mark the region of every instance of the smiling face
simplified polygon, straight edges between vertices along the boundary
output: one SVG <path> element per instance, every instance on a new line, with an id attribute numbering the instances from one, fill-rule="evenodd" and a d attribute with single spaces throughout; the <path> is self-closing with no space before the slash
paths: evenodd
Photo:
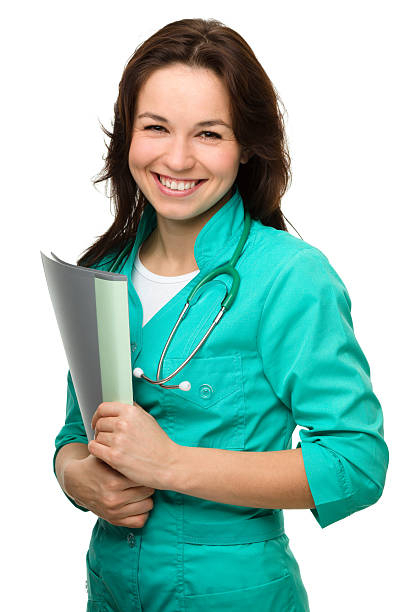
<path id="1" fill-rule="evenodd" d="M 178 221 L 192 219 L 201 215 L 213 213 L 215 204 L 223 205 L 230 196 L 226 197 L 237 175 L 239 164 L 247 161 L 248 157 L 236 140 L 232 130 L 227 89 L 221 80 L 210 70 L 202 68 L 192 68 L 183 64 L 174 64 L 155 70 L 141 88 L 138 98 L 128 162 L 131 174 L 142 192 L 155 209 L 157 214 L 167 219 Z M 175 183 L 162 184 L 158 176 L 176 179 Z"/>

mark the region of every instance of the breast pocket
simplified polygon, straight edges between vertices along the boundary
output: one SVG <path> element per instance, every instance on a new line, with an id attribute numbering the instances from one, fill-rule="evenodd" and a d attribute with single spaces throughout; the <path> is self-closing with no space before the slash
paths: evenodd
<path id="1" fill-rule="evenodd" d="M 203 358 L 195 356 L 181 371 L 165 384 L 177 384 L 185 380 L 191 382 L 191 388 L 188 392 L 177 389 L 166 390 L 164 401 L 168 412 L 171 416 L 171 430 L 174 441 L 179 444 L 185 445 L 239 450 L 245 448 L 245 403 L 243 387 L 241 354 L 234 354 Z M 173 372 L 185 359 L 172 357 L 164 359 L 164 377 Z"/>

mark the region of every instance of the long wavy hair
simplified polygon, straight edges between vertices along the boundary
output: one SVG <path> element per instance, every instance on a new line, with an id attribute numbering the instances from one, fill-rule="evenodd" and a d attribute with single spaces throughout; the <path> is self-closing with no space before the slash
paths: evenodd
<path id="1" fill-rule="evenodd" d="M 134 242 L 139 222 L 147 200 L 130 173 L 128 159 L 138 95 L 142 86 L 155 70 L 176 63 L 198 68 L 208 68 L 221 78 L 228 89 L 233 132 L 239 144 L 248 149 L 250 157 L 247 163 L 240 164 L 237 176 L 235 180 L 246 208 L 253 219 L 260 220 L 264 225 L 287 231 L 284 215 L 281 210 L 281 199 L 291 182 L 290 161 L 282 114 L 278 103 L 283 105 L 270 79 L 245 40 L 234 30 L 214 19 L 195 18 L 175 21 L 166 25 L 137 47 L 126 65 L 119 84 L 119 94 L 114 106 L 113 132 L 101 125 L 102 130 L 110 139 L 104 167 L 93 181 L 94 186 L 100 182 L 109 180 L 111 185 L 109 197 L 114 203 L 114 220 L 110 228 L 93 243 L 82 255 L 77 263 L 89 267 L 93 266 L 109 253 L 113 256 L 130 242 Z"/>

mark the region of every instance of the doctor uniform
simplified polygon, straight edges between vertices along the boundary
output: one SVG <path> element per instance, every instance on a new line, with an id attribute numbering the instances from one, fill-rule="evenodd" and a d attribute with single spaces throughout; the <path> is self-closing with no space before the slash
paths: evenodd
<path id="1" fill-rule="evenodd" d="M 351 316 L 351 303 L 346 287 L 324 254 L 317 248 L 287 233 L 252 220 L 250 233 L 236 266 L 241 280 L 237 298 L 197 354 L 168 384 L 191 381 L 191 391 L 161 388 L 134 377 L 134 400 L 152 415 L 173 441 L 181 445 L 245 451 L 274 451 L 292 448 L 292 433 L 298 425 L 305 470 L 316 507 L 309 510 L 322 529 L 376 502 L 382 494 L 390 454 L 384 440 L 382 408 L 372 389 L 369 366 L 355 336 Z M 221 504 L 168 490 L 155 490 L 153 507 L 144 528 L 117 527 L 100 518 L 95 522 L 87 555 L 88 611 L 146 612 L 219 611 L 301 612 L 309 610 L 307 594 L 284 528 L 283 510 Z M 231 198 L 203 227 L 195 241 L 194 254 L 200 272 L 143 326 L 142 305 L 131 281 L 132 268 L 140 245 L 157 225 L 154 208 L 148 203 L 141 219 L 133 249 L 121 270 L 128 278 L 132 368 L 141 367 L 147 375 L 154 378 L 162 350 L 190 291 L 206 273 L 231 258 L 243 229 L 244 207 L 238 188 Z M 205 285 L 176 333 L 165 358 L 161 378 L 166 377 L 180 365 L 198 343 L 218 312 L 231 278 L 223 274 Z M 88 443 L 70 373 L 68 373 L 66 421 L 56 438 L 56 454 L 63 445 L 73 442 Z M 109 269 L 105 259 L 97 268 Z"/>

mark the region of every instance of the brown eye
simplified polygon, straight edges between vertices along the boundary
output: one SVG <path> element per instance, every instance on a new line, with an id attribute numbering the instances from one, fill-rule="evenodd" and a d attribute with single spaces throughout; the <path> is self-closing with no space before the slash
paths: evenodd
<path id="1" fill-rule="evenodd" d="M 203 131 L 205 132 L 201 132 L 203 139 L 212 140 L 217 139 L 221 139 L 220 135 L 214 132 L 208 131 Z M 149 125 L 144 127 L 144 130 L 154 131 L 161 132 L 159 131 L 164 130 L 166 129 L 162 126 L 158 125 Z"/>
<path id="2" fill-rule="evenodd" d="M 205 134 L 211 135 L 209 137 L 208 135 L 208 139 L 219 139 L 222 137 L 218 134 L 213 132 L 206 131 L 202 133 Z"/>
<path id="3" fill-rule="evenodd" d="M 153 128 L 159 128 L 166 129 L 162 126 L 156 125 L 148 125 L 150 126 L 146 126 L 145 125 L 144 130 L 149 130 Z M 156 130 L 159 131 L 161 130 Z"/>

